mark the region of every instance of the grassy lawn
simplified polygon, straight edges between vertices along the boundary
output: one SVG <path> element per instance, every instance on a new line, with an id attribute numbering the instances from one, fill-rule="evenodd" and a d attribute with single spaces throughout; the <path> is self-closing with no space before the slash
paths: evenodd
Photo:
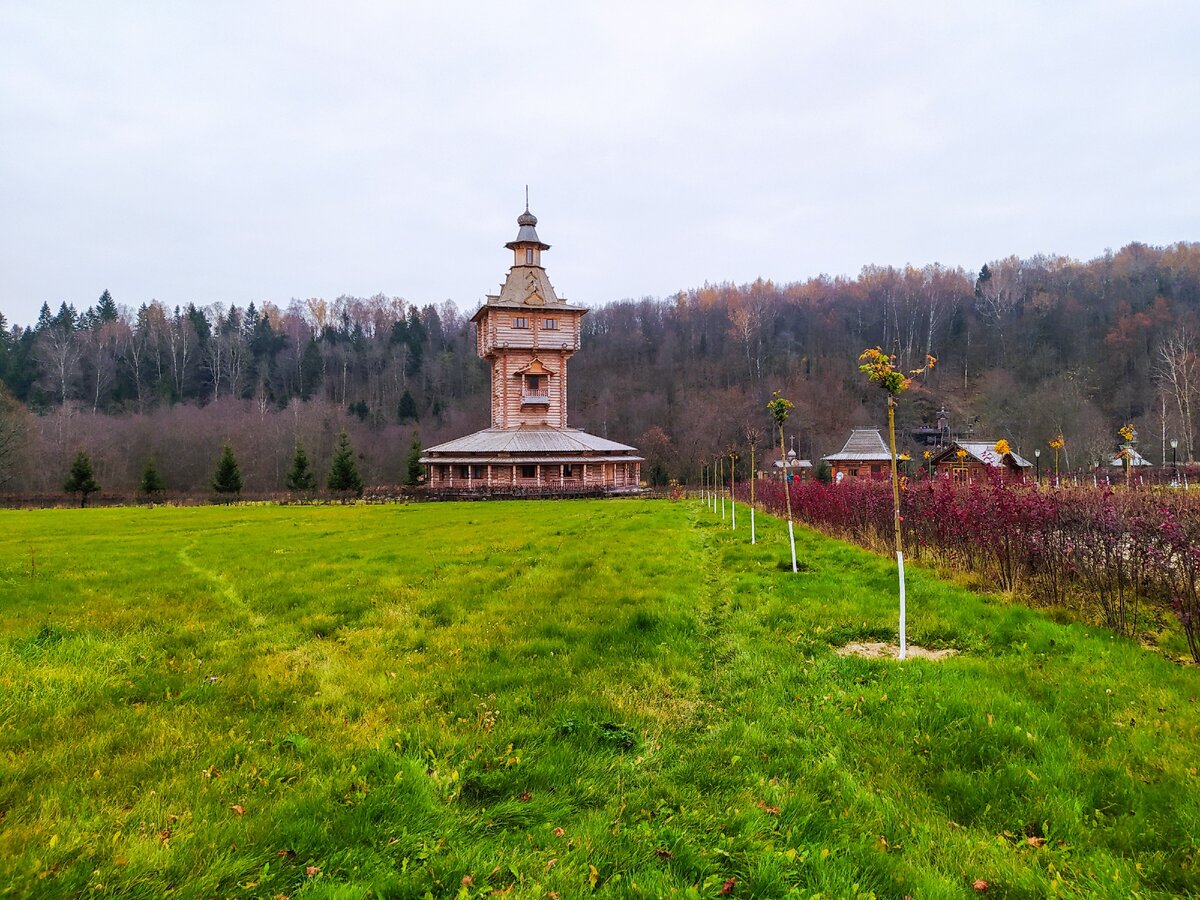
<path id="1" fill-rule="evenodd" d="M 803 531 L 797 537 L 806 572 L 784 571 L 784 529 L 760 516 L 761 543 L 752 547 L 695 503 L 631 501 L 0 512 L 0 896 L 399 897 L 604 895 L 967 897 L 982 879 L 993 897 L 1176 895 L 1200 892 L 1200 670 L 1179 667 L 1109 634 L 978 597 L 917 570 L 910 578 L 910 641 L 963 651 L 947 661 L 873 661 L 835 656 L 833 646 L 894 635 L 894 573 L 887 560 Z"/>

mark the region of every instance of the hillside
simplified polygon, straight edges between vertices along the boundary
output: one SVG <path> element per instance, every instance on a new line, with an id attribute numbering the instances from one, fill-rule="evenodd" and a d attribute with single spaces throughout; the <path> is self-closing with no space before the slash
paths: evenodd
<path id="1" fill-rule="evenodd" d="M 833 648 L 894 633 L 894 575 L 887 560 L 804 531 L 798 536 L 804 572 L 783 571 L 783 529 L 763 516 L 755 547 L 694 503 L 635 501 L 0 512 L 0 882 L 14 895 L 348 896 L 370 891 L 389 896 L 657 896 L 975 896 L 978 880 L 995 896 L 1169 896 L 1198 891 L 1197 673 L 1102 632 L 973 595 L 915 570 L 909 588 L 909 639 L 961 653 L 941 663 L 840 658 Z"/>
<path id="2" fill-rule="evenodd" d="M 795 401 L 797 449 L 815 458 L 838 449 L 852 424 L 881 424 L 882 414 L 854 368 L 863 347 L 884 346 L 907 368 L 932 353 L 940 362 L 923 390 L 900 408 L 902 427 L 930 421 L 944 403 L 956 428 L 971 424 L 982 437 L 1004 437 L 1025 454 L 1062 432 L 1071 466 L 1088 465 L 1112 449 L 1120 424 L 1136 424 L 1145 456 L 1162 463 L 1169 439 L 1179 440 L 1179 461 L 1197 458 L 1195 409 L 1200 409 L 1200 244 L 1180 243 L 1162 249 L 1135 244 L 1087 263 L 1053 256 L 991 260 L 977 273 L 937 266 L 864 269 L 857 278 L 815 278 L 802 283 L 705 286 L 667 298 L 620 301 L 597 307 L 584 319 L 583 350 L 572 360 L 569 386 L 573 425 L 642 447 L 655 480 L 696 477 L 696 462 L 740 440 L 744 425 L 762 425 L 764 401 L 778 388 Z M 106 292 L 96 304 L 46 308 L 32 328 L 0 327 L 0 377 L 16 402 L 0 418 L 0 489 L 57 490 L 70 460 L 82 445 L 97 459 L 102 483 L 115 490 L 133 488 L 149 454 L 157 456 L 169 489 L 194 490 L 205 486 L 224 439 L 243 449 L 248 491 L 279 490 L 297 439 L 326 466 L 338 430 L 349 429 L 369 482 L 397 482 L 413 429 L 427 446 L 486 425 L 488 371 L 475 354 L 473 325 L 453 303 L 419 308 L 394 297 L 295 300 L 289 306 L 168 308 L 154 302 L 124 309 Z M 5 432 L 24 435 L 6 444 Z"/>

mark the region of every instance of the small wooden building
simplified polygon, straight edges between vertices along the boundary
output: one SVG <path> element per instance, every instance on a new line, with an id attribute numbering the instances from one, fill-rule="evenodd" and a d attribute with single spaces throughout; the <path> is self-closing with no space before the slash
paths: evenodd
<path id="1" fill-rule="evenodd" d="M 1009 476 L 1020 477 L 1034 469 L 1034 465 L 1012 450 L 1002 454 L 995 450 L 996 441 L 953 441 L 930 460 L 936 472 L 949 475 L 957 480 L 968 482 L 989 472 L 1000 472 Z"/>
<path id="2" fill-rule="evenodd" d="M 1129 465 L 1131 469 L 1150 467 L 1155 465 L 1143 456 L 1135 449 L 1131 446 L 1126 446 L 1115 452 L 1109 464 L 1112 467 L 1124 469 L 1126 454 L 1128 455 Z"/>
<path id="3" fill-rule="evenodd" d="M 526 209 L 518 218 L 519 235 L 505 246 L 514 252 L 514 262 L 498 295 L 491 295 L 471 319 L 477 327 L 477 351 L 491 366 L 491 427 L 427 449 L 420 460 L 425 466 L 427 490 L 445 493 L 627 493 L 640 491 L 640 466 L 643 460 L 635 448 L 567 426 L 567 362 L 580 347 L 580 321 L 588 310 L 559 299 L 541 264 L 541 254 L 550 248 L 536 234 L 537 219 Z"/>
<path id="4" fill-rule="evenodd" d="M 831 478 L 836 482 L 843 478 L 880 477 L 890 474 L 891 453 L 878 428 L 855 428 L 840 451 L 822 458 L 831 465 Z"/>
<path id="5" fill-rule="evenodd" d="M 785 470 L 789 481 L 809 481 L 813 475 L 813 468 L 811 460 L 799 458 L 793 446 L 787 453 L 783 459 L 777 459 L 772 462 L 771 477 L 779 478 L 781 470 Z"/>

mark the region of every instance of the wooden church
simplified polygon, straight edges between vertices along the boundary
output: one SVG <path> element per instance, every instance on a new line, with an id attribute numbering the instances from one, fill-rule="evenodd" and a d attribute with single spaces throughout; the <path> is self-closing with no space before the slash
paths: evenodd
<path id="1" fill-rule="evenodd" d="M 568 425 L 567 392 L 567 362 L 580 348 L 581 320 L 588 310 L 557 297 L 540 259 L 549 248 L 536 234 L 537 220 L 527 206 L 517 220 L 519 230 L 516 238 L 505 245 L 515 256 L 499 295 L 490 295 L 472 318 L 477 330 L 477 353 L 491 365 L 491 427 L 427 449 L 421 458 L 426 470 L 426 487 L 430 492 L 482 494 L 497 493 L 561 494 L 582 493 L 632 493 L 640 490 L 641 459 L 636 448 L 592 435 Z"/>

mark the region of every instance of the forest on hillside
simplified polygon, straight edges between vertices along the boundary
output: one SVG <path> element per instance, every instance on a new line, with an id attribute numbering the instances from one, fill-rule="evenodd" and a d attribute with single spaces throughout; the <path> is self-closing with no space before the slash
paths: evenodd
<path id="1" fill-rule="evenodd" d="M 1071 467 L 1090 466 L 1114 450 L 1123 423 L 1137 426 L 1142 454 L 1156 463 L 1171 459 L 1167 441 L 1177 439 L 1179 462 L 1196 458 L 1195 408 L 1200 409 L 1200 242 L 1154 247 L 1135 243 L 1088 262 L 1053 256 L 992 260 L 975 272 L 933 264 L 920 268 L 866 267 L 856 278 L 824 276 L 790 284 L 707 285 L 669 297 L 618 301 L 595 307 L 584 319 L 583 346 L 569 366 L 570 424 L 640 447 L 655 478 L 697 478 L 699 462 L 743 441 L 747 426 L 767 431 L 766 401 L 776 389 L 796 404 L 788 430 L 802 456 L 814 458 L 839 450 L 851 426 L 885 424 L 885 407 L 857 370 L 858 353 L 879 345 L 909 369 L 936 355 L 938 366 L 899 406 L 901 430 L 932 422 L 944 404 L 954 428 L 972 427 L 980 438 L 1004 438 L 1026 456 L 1061 432 Z M 71 460 L 81 448 L 90 454 L 104 489 L 132 491 L 151 456 L 171 491 L 204 491 L 226 441 L 238 452 L 248 491 L 281 491 L 296 442 L 302 442 L 318 468 L 328 465 L 340 430 L 348 431 L 367 483 L 400 483 L 414 431 L 425 447 L 488 425 L 488 368 L 476 355 L 471 314 L 450 303 L 421 306 L 383 295 L 229 306 L 124 305 L 105 290 L 96 302 L 45 304 L 33 325 L 0 324 L 0 492 L 59 492 Z"/>

